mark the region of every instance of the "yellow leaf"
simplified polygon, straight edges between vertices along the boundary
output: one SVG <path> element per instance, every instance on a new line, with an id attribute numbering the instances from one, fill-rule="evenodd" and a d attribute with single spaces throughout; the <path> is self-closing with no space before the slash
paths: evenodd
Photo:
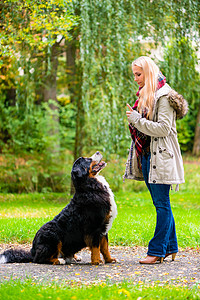
<path id="1" fill-rule="evenodd" d="M 130 292 L 125 289 L 121 289 L 117 292 L 120 294 L 126 295 L 126 296 L 130 297 Z"/>

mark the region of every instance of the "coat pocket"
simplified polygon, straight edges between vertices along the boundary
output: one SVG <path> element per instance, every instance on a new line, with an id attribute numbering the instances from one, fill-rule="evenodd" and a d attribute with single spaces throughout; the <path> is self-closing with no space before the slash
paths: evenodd
<path id="1" fill-rule="evenodd" d="M 158 151 L 159 153 L 157 157 L 157 161 L 158 163 L 157 168 L 156 168 L 159 173 L 159 177 L 164 181 L 167 182 L 173 179 L 174 177 L 174 164 L 175 166 L 174 157 L 174 153 L 170 150 L 164 146 L 158 146 Z"/>
<path id="2" fill-rule="evenodd" d="M 174 156 L 174 153 L 166 148 L 164 147 L 159 146 L 158 149 L 159 147 L 159 153 L 164 153 L 162 154 L 167 155 L 171 158 L 175 157 Z"/>

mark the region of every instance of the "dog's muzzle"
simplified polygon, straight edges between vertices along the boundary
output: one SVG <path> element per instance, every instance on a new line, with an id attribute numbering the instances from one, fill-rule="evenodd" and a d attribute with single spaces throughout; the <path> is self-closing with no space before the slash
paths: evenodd
<path id="1" fill-rule="evenodd" d="M 98 172 L 106 166 L 106 162 L 102 161 L 103 156 L 102 155 L 98 150 L 94 155 L 91 156 L 92 161 L 95 163 L 92 168 L 92 169 L 94 172 Z"/>

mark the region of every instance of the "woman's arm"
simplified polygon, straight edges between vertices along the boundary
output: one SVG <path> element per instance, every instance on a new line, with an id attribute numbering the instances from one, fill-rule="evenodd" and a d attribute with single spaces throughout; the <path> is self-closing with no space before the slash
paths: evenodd
<path id="1" fill-rule="evenodd" d="M 157 104 L 158 106 L 158 115 L 157 120 L 156 122 L 145 119 L 147 118 L 142 118 L 141 114 L 136 111 L 132 111 L 127 114 L 129 123 L 130 123 L 141 132 L 147 135 L 157 137 L 163 137 L 168 136 L 171 130 L 173 118 L 173 109 L 169 104 L 168 100 L 166 96 L 164 96 L 159 99 Z"/>

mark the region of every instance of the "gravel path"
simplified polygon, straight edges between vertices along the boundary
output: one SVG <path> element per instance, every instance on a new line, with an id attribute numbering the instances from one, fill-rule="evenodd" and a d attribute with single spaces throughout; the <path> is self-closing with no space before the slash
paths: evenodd
<path id="1" fill-rule="evenodd" d="M 142 265 L 138 263 L 139 259 L 146 255 L 146 248 L 140 247 L 110 247 L 111 255 L 117 259 L 117 263 L 111 264 L 104 264 L 97 266 L 92 266 L 90 263 L 90 251 L 87 249 L 82 250 L 79 254 L 82 258 L 81 262 L 75 264 L 65 265 L 42 265 L 30 263 L 26 264 L 6 264 L 0 265 L 0 281 L 19 278 L 24 279 L 30 278 L 36 281 L 45 281 L 52 282 L 59 281 L 70 284 L 76 282 L 86 284 L 108 282 L 120 282 L 125 280 L 132 281 L 135 283 L 142 283 L 153 284 L 153 282 L 162 285 L 166 283 L 181 286 L 187 286 L 200 285 L 200 249 L 185 249 L 180 251 L 177 255 L 176 259 L 173 263 L 169 257 L 162 264 L 158 263 L 154 265 Z M 10 245 L 0 245 L 0 251 L 10 248 Z M 19 247 L 30 248 L 30 245 L 21 246 Z"/>

